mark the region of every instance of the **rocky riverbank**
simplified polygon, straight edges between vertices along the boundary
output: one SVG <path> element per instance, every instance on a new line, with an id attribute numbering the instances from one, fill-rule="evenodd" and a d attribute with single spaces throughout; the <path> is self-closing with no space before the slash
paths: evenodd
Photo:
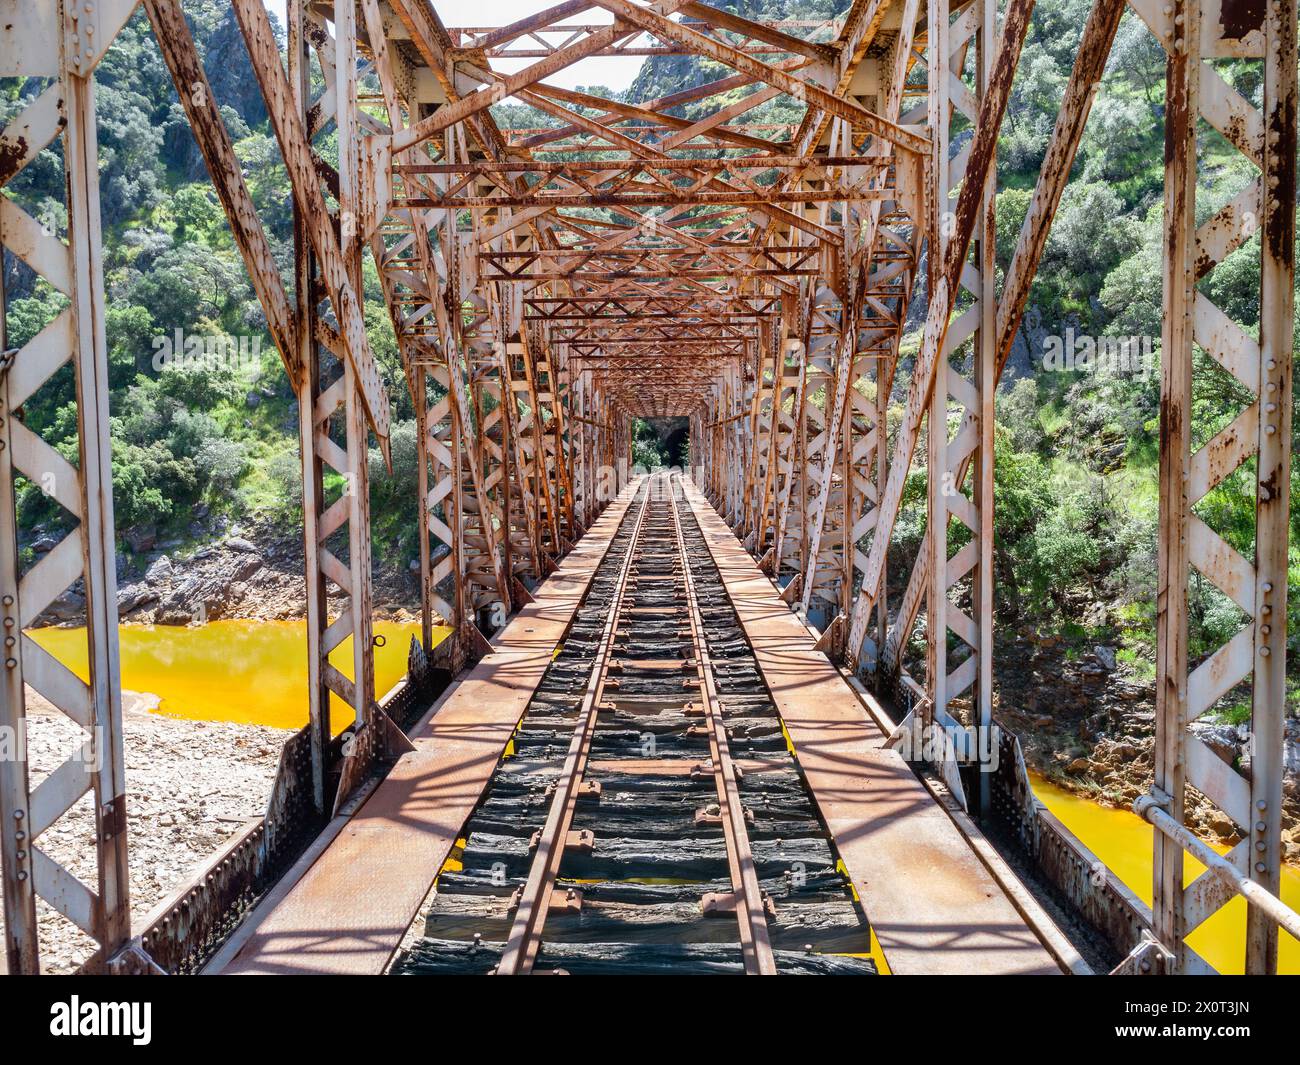
<path id="1" fill-rule="evenodd" d="M 174 719 L 149 712 L 159 702 L 155 696 L 123 692 L 131 903 L 137 920 L 178 886 L 242 825 L 263 814 L 287 731 L 259 726 Z M 33 785 L 66 759 L 84 733 L 28 687 L 28 755 Z M 93 887 L 96 875 L 93 808 L 87 795 L 73 809 L 40 837 L 41 850 Z M 44 972 L 69 973 L 94 949 L 92 941 L 42 902 L 38 902 L 38 927 Z"/>
<path id="2" fill-rule="evenodd" d="M 1007 634 L 998 643 L 995 676 L 997 713 L 1000 720 L 1019 735 L 1027 765 L 1060 786 L 1102 804 L 1127 809 L 1152 783 L 1155 712 L 1153 682 L 1137 680 L 1105 645 L 1071 653 L 1061 639 L 1023 632 Z M 1300 863 L 1300 720 L 1286 719 L 1283 837 L 1286 861 Z M 1191 731 L 1219 757 L 1249 776 L 1251 755 L 1250 728 L 1200 720 Z M 1197 792 L 1188 797 L 1187 822 L 1204 837 L 1232 845 L 1241 837 L 1232 821 Z"/>
<path id="3" fill-rule="evenodd" d="M 304 559 L 301 534 L 285 534 L 269 524 L 253 528 L 230 527 L 200 546 L 137 537 L 132 551 L 118 554 L 118 614 L 124 622 L 177 625 L 198 624 L 218 619 L 292 620 L 302 618 L 305 612 Z M 378 619 L 406 621 L 418 618 L 418 571 L 378 558 L 373 570 L 373 613 Z M 38 625 L 83 625 L 86 605 L 80 582 L 55 601 L 37 621 Z M 57 542 L 49 537 L 35 539 L 30 547 L 37 556 Z M 347 598 L 331 599 L 331 609 L 343 608 Z"/>

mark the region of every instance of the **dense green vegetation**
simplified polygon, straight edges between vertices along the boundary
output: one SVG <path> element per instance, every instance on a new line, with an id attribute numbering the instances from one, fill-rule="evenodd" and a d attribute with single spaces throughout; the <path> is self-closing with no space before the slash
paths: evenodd
<path id="1" fill-rule="evenodd" d="M 1120 636 L 1122 658 L 1149 673 L 1154 652 L 1162 221 L 1164 51 L 1130 11 L 1123 22 L 1031 295 L 1025 357 L 1017 361 L 1015 381 L 1005 381 L 997 402 L 1000 448 L 997 461 L 999 579 L 1004 610 L 1055 625 L 1078 640 Z M 997 220 L 999 264 L 1004 270 L 1028 205 L 1089 0 L 1061 0 L 1037 7 L 1001 140 Z M 1199 288 L 1252 336 L 1258 337 L 1259 235 L 1255 236 L 1211 273 Z M 1252 460 L 1195 506 L 1196 513 L 1248 559 L 1254 552 L 1255 467 Z M 1147 357 L 1131 368 L 1044 373 L 1041 360 L 1055 338 L 1072 329 L 1080 336 L 1136 338 Z M 1255 178 L 1259 171 L 1204 123 L 1200 140 L 1198 218 L 1202 222 Z M 1207 355 L 1197 350 L 1193 380 L 1193 447 L 1199 447 L 1248 404 L 1249 395 Z M 1239 629 L 1245 617 L 1227 597 L 1193 571 L 1190 649 L 1194 658 L 1218 647 Z M 1261 96 L 1261 63 L 1222 64 L 1224 78 L 1258 107 Z M 1294 639 L 1297 605 L 1292 595 L 1289 631 Z M 1296 539 L 1296 487 L 1293 480 L 1292 539 Z M 1293 546 L 1291 570 L 1293 584 L 1300 558 Z"/>
<path id="2" fill-rule="evenodd" d="M 634 419 L 632 449 L 632 465 L 648 471 L 670 465 L 670 459 L 666 449 L 659 441 L 658 437 L 650 423 L 642 419 Z"/>
<path id="3" fill-rule="evenodd" d="M 96 72 L 111 399 L 115 517 L 128 542 L 153 534 L 183 541 L 205 538 L 219 519 L 292 522 L 301 508 L 296 406 L 285 374 L 146 18 L 141 11 L 132 19 Z M 292 212 L 287 180 L 230 6 L 217 0 L 197 0 L 184 6 L 282 276 L 292 292 Z M 374 265 L 367 259 L 364 281 L 368 332 L 393 398 L 395 477 L 376 477 L 373 492 L 377 542 L 414 554 L 415 427 L 397 352 Z M 22 345 L 60 313 L 64 299 L 10 255 L 5 262 L 9 345 Z M 61 152 L 57 141 L 4 190 L 53 231 L 65 233 Z M 75 406 L 69 369 L 25 405 L 25 418 L 73 460 L 76 452 Z M 60 508 L 35 485 L 23 483 L 18 497 L 24 527 L 38 531 L 66 520 Z M 36 79 L 0 79 L 0 121 L 8 121 L 42 86 Z M 327 159 L 337 153 L 330 134 L 319 142 Z M 383 468 L 376 452 L 371 467 Z"/>
<path id="4" fill-rule="evenodd" d="M 1005 621 L 1050 629 L 1081 640 L 1114 639 L 1138 670 L 1150 670 L 1154 601 L 1163 163 L 1164 53 L 1139 21 L 1127 13 L 1032 293 L 1023 333 L 998 397 L 997 558 L 999 606 Z M 117 518 L 122 531 L 156 528 L 174 537 L 203 538 L 202 516 L 292 522 L 299 488 L 295 404 L 145 18 L 137 14 L 100 68 L 97 79 Z M 998 259 L 1005 269 L 1037 176 L 1091 0 L 1053 0 L 1036 7 L 999 146 Z M 228 5 L 214 0 L 190 0 L 186 10 L 286 283 L 291 285 L 291 210 L 286 178 Z M 414 553 L 415 428 L 373 264 L 366 265 L 369 334 L 394 397 L 396 477 L 381 476 L 376 455 L 372 507 L 380 550 Z M 1077 335 L 1143 338 L 1152 358 L 1141 372 L 1044 371 L 1045 341 Z M 10 346 L 24 343 L 60 312 L 62 299 L 10 257 L 4 264 Z M 1202 283 L 1203 291 L 1250 331 L 1257 332 L 1258 241 L 1256 237 Z M 1253 550 L 1253 469 L 1248 465 L 1198 504 L 1198 513 L 1248 558 Z M 56 144 L 4 191 L 57 231 L 63 230 L 61 161 Z M 626 98 L 645 101 L 726 76 L 725 67 L 692 58 L 648 59 Z M 1208 128 L 1200 149 L 1205 216 L 1254 177 L 1250 164 Z M 1201 442 L 1235 415 L 1244 399 L 1228 376 L 1198 354 L 1194 423 Z M 71 381 L 68 370 L 26 405 L 26 419 L 73 458 L 76 444 Z M 1225 640 L 1242 621 L 1228 599 L 1194 575 L 1193 654 L 1203 653 Z M 158 340 L 179 332 L 185 337 L 232 337 L 243 356 L 195 365 L 158 365 Z M 826 18 L 845 9 L 846 0 L 721 0 L 719 5 L 755 17 Z M 924 473 L 915 473 L 898 535 L 898 566 L 908 563 L 924 529 Z M 26 528 L 58 522 L 57 508 L 34 485 L 22 485 L 20 504 Z M 0 121 L 8 121 L 41 86 L 33 81 L 0 79 Z M 801 105 L 780 96 L 750 113 L 748 121 L 796 124 Z M 1223 73 L 1248 99 L 1260 100 L 1260 64 L 1233 63 Z M 494 109 L 502 126 L 555 126 L 556 118 L 509 104 Z M 913 314 L 894 399 L 901 403 L 922 320 Z M 636 461 L 650 465 L 666 457 L 649 428 L 637 431 Z M 690 118 L 748 95 L 750 86 L 673 112 Z"/>

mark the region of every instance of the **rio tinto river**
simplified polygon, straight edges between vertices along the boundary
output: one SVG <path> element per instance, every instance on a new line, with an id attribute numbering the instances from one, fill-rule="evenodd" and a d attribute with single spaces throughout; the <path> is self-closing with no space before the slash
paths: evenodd
<path id="1" fill-rule="evenodd" d="M 1063 790 L 1038 777 L 1032 777 L 1035 794 L 1094 854 L 1149 906 L 1152 898 L 1153 826 L 1130 811 L 1106 807 Z M 1187 937 L 1189 946 L 1223 974 L 1240 974 L 1243 970 L 1243 951 L 1246 907 L 1243 899 L 1236 898 Z M 1279 936 L 1279 973 L 1300 974 L 1300 944 L 1283 931 Z M 1300 909 L 1300 869 L 1287 865 L 1283 870 L 1281 897 L 1290 907 Z M 1205 868 L 1189 857 L 1185 867 L 1185 883 L 1189 883 Z M 1224 854 L 1229 848 L 1212 843 L 1215 849 Z"/>
<path id="2" fill-rule="evenodd" d="M 228 620 L 197 626 L 124 625 L 119 630 L 123 690 L 155 694 L 162 700 L 156 712 L 166 716 L 267 725 L 296 730 L 308 721 L 306 633 L 305 622 Z M 373 628 L 384 644 L 375 648 L 376 696 L 382 695 L 405 674 L 410 637 L 419 633 L 419 624 L 376 621 Z M 86 679 L 87 645 L 84 628 L 42 628 L 28 633 L 38 644 Z M 351 636 L 330 654 L 332 663 L 347 675 L 351 675 Z M 351 722 L 351 713 L 336 699 L 331 717 L 335 732 Z M 450 629 L 435 631 L 435 638 L 442 638 Z"/>

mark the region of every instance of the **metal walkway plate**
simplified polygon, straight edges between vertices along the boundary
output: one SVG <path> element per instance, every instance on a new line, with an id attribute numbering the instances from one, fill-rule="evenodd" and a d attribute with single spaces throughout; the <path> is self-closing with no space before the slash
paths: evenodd
<path id="1" fill-rule="evenodd" d="M 256 909 L 206 971 L 224 974 L 380 974 L 385 970 L 484 789 L 587 588 L 636 490 L 633 485 L 609 506 L 551 576 L 534 591 L 535 602 L 522 608 L 493 642 L 493 651 L 442 696 L 434 712 L 410 737 L 416 750 L 403 756 L 356 813 L 307 855 Z"/>
<path id="2" fill-rule="evenodd" d="M 881 749 L 885 738 L 838 671 L 814 645 L 813 638 L 697 488 L 685 480 L 685 493 L 705 536 L 787 730 L 797 758 L 893 974 L 1060 974 L 1062 970 L 963 836 L 898 753 Z"/>

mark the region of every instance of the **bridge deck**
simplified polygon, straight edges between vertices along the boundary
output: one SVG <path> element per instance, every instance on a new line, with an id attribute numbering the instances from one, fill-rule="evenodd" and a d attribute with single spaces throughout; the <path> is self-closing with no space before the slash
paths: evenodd
<path id="1" fill-rule="evenodd" d="M 246 921 L 235 942 L 217 956 L 208 971 L 226 974 L 380 974 L 386 968 L 482 793 L 589 584 L 634 494 L 630 488 L 611 504 L 550 577 L 535 591 L 535 602 L 520 610 L 493 642 L 493 650 L 447 692 L 410 738 L 416 750 L 403 756 L 358 811 L 317 854 L 311 851 Z"/>
<path id="2" fill-rule="evenodd" d="M 491 776 L 632 497 L 624 491 L 495 641 L 494 651 L 453 687 L 411 738 L 416 750 L 404 756 L 352 818 L 338 822 L 249 918 L 207 971 L 231 974 L 378 974 L 386 968 Z M 688 482 L 687 493 L 795 747 L 795 752 L 892 971 L 899 973 L 1056 973 L 1061 971 L 962 835 L 897 754 L 880 749 L 884 738 L 854 694 L 704 498 Z"/>
<path id="3" fill-rule="evenodd" d="M 955 825 L 897 753 L 881 749 L 885 738 L 834 666 L 814 647 L 814 640 L 709 503 L 688 481 L 685 494 L 700 524 L 782 719 L 800 764 L 892 972 L 899 974 L 975 973 L 988 974 L 1060 974 L 1061 969 Z"/>

